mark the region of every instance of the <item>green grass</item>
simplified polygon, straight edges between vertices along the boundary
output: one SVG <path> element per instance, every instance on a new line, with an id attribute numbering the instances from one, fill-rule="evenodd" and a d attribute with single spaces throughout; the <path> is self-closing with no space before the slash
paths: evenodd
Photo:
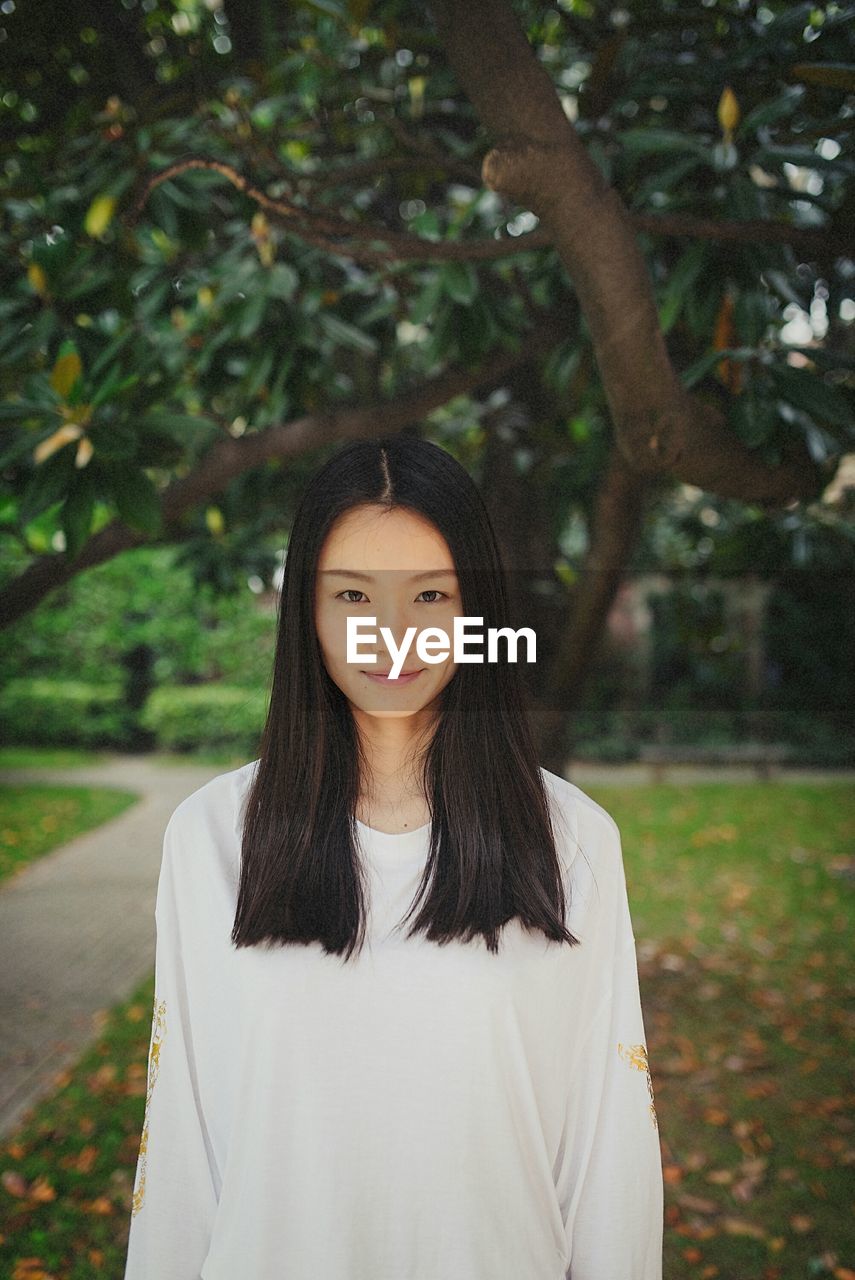
<path id="1" fill-rule="evenodd" d="M 223 772 L 242 766 L 256 757 L 252 754 L 236 754 L 232 750 L 224 748 L 211 748 L 203 750 L 195 750 L 191 753 L 175 752 L 158 752 L 145 757 L 160 766 L 167 767 L 184 767 L 188 765 L 211 766 L 220 766 Z"/>
<path id="2" fill-rule="evenodd" d="M 851 940 L 855 914 L 855 788 L 848 784 L 714 784 L 584 788 L 613 814 L 621 827 L 633 923 L 638 947 L 646 1033 L 666 1179 L 665 1280 L 852 1280 L 855 1270 L 853 1167 L 855 1159 L 851 1060 L 854 1018 Z M 15 1280 L 87 1280 L 95 1275 L 121 1279 L 138 1145 L 143 1121 L 145 1078 L 154 977 L 107 1015 L 101 1038 L 0 1151 L 0 1275 Z M 41 1271 L 18 1266 L 26 1258 L 39 1260 Z"/>
<path id="3" fill-rule="evenodd" d="M 0 1276 L 15 1280 L 91 1280 L 94 1276 L 120 1280 L 123 1275 L 134 1177 L 145 1104 L 147 1056 L 154 992 L 154 974 L 125 1002 L 108 1011 L 101 1036 L 72 1069 L 60 1075 L 56 1093 L 36 1106 L 20 1128 L 0 1145 Z M 31 1259 L 32 1269 L 21 1264 Z"/>
<path id="4" fill-rule="evenodd" d="M 102 754 L 72 747 L 34 747 L 7 745 L 0 748 L 0 770 L 9 769 L 54 768 L 71 768 L 95 765 L 104 758 Z"/>
<path id="5" fill-rule="evenodd" d="M 0 885 L 41 856 L 81 834 L 94 829 L 120 814 L 139 800 L 137 793 L 117 789 L 47 784 L 0 784 Z"/>
<path id="6" fill-rule="evenodd" d="M 11 746 L 2 746 L 0 750 L 0 772 L 6 769 L 33 769 L 37 768 L 66 769 L 90 767 L 115 759 L 123 759 L 123 754 L 111 751 L 95 752 L 75 748 Z M 180 767 L 188 765 L 223 765 L 224 771 L 231 767 L 239 767 L 253 757 L 227 750 L 211 748 L 190 753 L 161 751 L 146 753 L 142 756 L 145 762 L 167 767 Z"/>
<path id="7" fill-rule="evenodd" d="M 855 1125 L 853 1121 L 852 1055 L 855 1012 L 851 941 L 855 919 L 855 789 L 849 784 L 711 785 L 586 789 L 611 812 L 621 827 L 630 903 L 638 951 L 644 1016 L 666 1177 L 665 1278 L 701 1277 L 722 1280 L 807 1280 L 811 1277 L 855 1278 Z"/>

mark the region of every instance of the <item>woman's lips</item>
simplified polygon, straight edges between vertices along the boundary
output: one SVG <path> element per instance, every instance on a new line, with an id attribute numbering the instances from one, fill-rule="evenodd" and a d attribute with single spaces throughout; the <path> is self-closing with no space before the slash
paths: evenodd
<path id="1" fill-rule="evenodd" d="M 419 669 L 408 673 L 403 672 L 395 679 L 386 673 L 381 674 L 366 672 L 362 672 L 375 682 L 388 686 L 397 686 L 411 683 L 422 673 L 423 669 Z"/>

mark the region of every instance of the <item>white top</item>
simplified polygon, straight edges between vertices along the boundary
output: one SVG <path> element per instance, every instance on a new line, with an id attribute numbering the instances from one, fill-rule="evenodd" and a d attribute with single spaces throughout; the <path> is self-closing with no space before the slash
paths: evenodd
<path id="1" fill-rule="evenodd" d="M 397 836 L 358 825 L 370 875 L 371 925 L 367 947 L 348 961 L 324 953 L 321 944 L 235 948 L 230 939 L 236 905 L 242 809 L 255 761 L 210 781 L 178 805 L 167 826 L 155 910 L 157 936 L 155 992 L 145 1116 L 136 1176 L 125 1280 L 634 1280 L 662 1279 L 663 1177 L 619 830 L 609 813 L 572 783 L 542 769 L 555 819 L 557 844 L 571 897 L 566 924 L 583 945 L 572 947 L 525 931 L 515 919 L 499 934 L 499 954 L 489 952 L 483 938 L 441 946 L 395 928 L 412 902 L 428 848 L 429 826 Z"/>

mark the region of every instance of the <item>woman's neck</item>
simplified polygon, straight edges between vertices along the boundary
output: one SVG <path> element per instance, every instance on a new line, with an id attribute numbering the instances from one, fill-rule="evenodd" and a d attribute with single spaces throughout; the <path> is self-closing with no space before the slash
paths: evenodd
<path id="1" fill-rule="evenodd" d="M 363 770 L 356 815 L 364 824 L 379 830 L 395 832 L 412 830 L 427 824 L 430 814 L 422 783 L 422 754 L 425 743 L 425 723 L 421 717 L 370 717 L 357 715 Z"/>

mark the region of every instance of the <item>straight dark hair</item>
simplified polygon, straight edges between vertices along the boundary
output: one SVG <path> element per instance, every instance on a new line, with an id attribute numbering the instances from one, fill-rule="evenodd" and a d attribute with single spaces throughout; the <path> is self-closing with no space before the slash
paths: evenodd
<path id="1" fill-rule="evenodd" d="M 312 478 L 298 506 L 289 538 L 280 597 L 272 686 L 257 766 L 246 797 L 239 886 L 232 940 L 236 946 L 319 941 L 327 953 L 349 956 L 363 947 L 366 927 L 366 890 L 355 816 L 366 763 L 348 701 L 326 671 L 316 631 L 314 613 L 318 560 L 325 540 L 336 519 L 360 504 L 409 509 L 430 521 L 447 541 L 457 571 L 464 615 L 484 618 L 484 628 L 508 626 L 507 590 L 496 538 L 480 493 L 465 469 L 443 448 L 414 436 L 401 435 L 354 442 L 337 451 Z M 549 939 L 579 944 L 565 925 L 565 892 L 546 788 L 538 763 L 519 672 L 515 662 L 463 663 L 439 694 L 436 725 L 421 754 L 421 781 L 431 817 L 429 851 L 419 887 L 405 919 L 424 901 L 408 935 L 421 931 L 438 944 L 483 935 L 490 952 L 498 952 L 498 930 L 516 916 L 528 930 L 541 930 Z"/>

